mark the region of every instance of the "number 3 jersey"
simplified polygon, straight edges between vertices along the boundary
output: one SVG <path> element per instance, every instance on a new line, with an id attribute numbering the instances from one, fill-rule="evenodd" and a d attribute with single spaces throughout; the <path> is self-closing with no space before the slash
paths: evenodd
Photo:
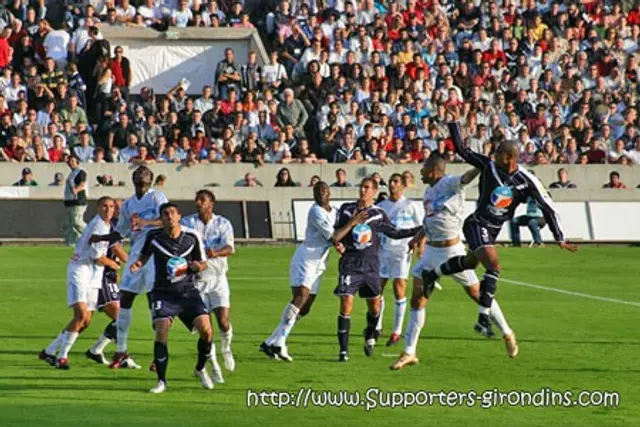
<path id="1" fill-rule="evenodd" d="M 403 196 L 394 202 L 389 198 L 381 202 L 376 205 L 384 210 L 393 226 L 398 229 L 408 229 L 420 226 L 423 221 L 423 215 L 419 208 L 410 200 Z M 380 240 L 381 244 L 380 250 L 385 253 L 403 256 L 407 254 L 408 248 L 408 243 L 411 238 L 397 239 L 392 239 L 382 235 Z"/>

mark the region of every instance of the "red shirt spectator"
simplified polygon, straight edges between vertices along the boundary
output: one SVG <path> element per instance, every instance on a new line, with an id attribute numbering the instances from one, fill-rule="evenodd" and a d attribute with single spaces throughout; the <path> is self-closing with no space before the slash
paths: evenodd
<path id="1" fill-rule="evenodd" d="M 640 25 L 640 6 L 638 6 L 638 7 L 630 11 L 627 18 L 627 23 L 629 26 L 636 25 Z"/>
<path id="2" fill-rule="evenodd" d="M 7 39 L 3 37 L 0 40 L 0 69 L 5 69 L 11 60 L 11 48 Z"/>
<path id="3" fill-rule="evenodd" d="M 420 69 L 424 70 L 425 74 L 424 77 L 429 79 L 430 70 L 426 63 L 422 59 L 421 55 L 414 55 L 414 62 L 409 63 L 406 68 L 407 73 L 413 80 L 417 80 L 418 70 Z"/>
<path id="4" fill-rule="evenodd" d="M 484 63 L 485 62 L 489 63 L 490 66 L 493 67 L 498 59 L 502 60 L 505 65 L 507 61 L 505 54 L 499 47 L 499 43 L 494 39 L 491 44 L 491 48 L 483 53 L 482 59 Z"/>
<path id="5" fill-rule="evenodd" d="M 53 147 L 48 150 L 48 154 L 50 162 L 54 162 L 54 163 L 62 161 L 64 157 L 64 150 L 61 148 L 57 148 Z"/>
<path id="6" fill-rule="evenodd" d="M 126 86 L 126 81 L 123 70 L 122 65 L 120 62 L 113 60 L 110 67 L 113 74 L 114 80 L 115 85 L 121 87 Z"/>

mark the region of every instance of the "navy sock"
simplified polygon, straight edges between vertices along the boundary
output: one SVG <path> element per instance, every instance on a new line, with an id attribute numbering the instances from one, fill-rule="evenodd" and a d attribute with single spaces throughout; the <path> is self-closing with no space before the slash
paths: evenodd
<path id="1" fill-rule="evenodd" d="M 197 341 L 198 357 L 196 368 L 196 370 L 201 371 L 205 366 L 207 360 L 211 352 L 212 348 L 212 341 L 206 341 L 201 338 Z"/>
<path id="2" fill-rule="evenodd" d="M 440 271 L 435 271 L 441 275 L 452 275 L 461 272 L 468 269 L 464 264 L 465 256 L 456 256 L 449 259 L 438 267 Z"/>
<path id="3" fill-rule="evenodd" d="M 113 321 L 107 325 L 104 330 L 103 333 L 105 337 L 113 341 L 115 341 L 117 336 L 116 321 Z"/>
<path id="4" fill-rule="evenodd" d="M 348 347 L 349 337 L 351 322 L 350 316 L 339 315 L 338 318 L 338 332 L 337 332 L 340 349 L 341 354 L 345 354 L 348 353 Z"/>
<path id="5" fill-rule="evenodd" d="M 380 315 L 379 313 L 366 312 L 368 313 L 366 315 L 367 325 L 365 333 L 365 339 L 370 339 L 375 337 L 376 329 Z"/>
<path id="6" fill-rule="evenodd" d="M 157 375 L 158 379 L 166 383 L 166 372 L 168 364 L 168 348 L 166 343 L 156 341 L 154 344 L 154 361 Z"/>
<path id="7" fill-rule="evenodd" d="M 482 281 L 480 285 L 480 295 L 479 304 L 483 307 L 488 309 L 491 307 L 495 294 L 497 287 L 497 280 L 499 279 L 500 273 L 499 271 L 491 270 L 487 270 Z"/>

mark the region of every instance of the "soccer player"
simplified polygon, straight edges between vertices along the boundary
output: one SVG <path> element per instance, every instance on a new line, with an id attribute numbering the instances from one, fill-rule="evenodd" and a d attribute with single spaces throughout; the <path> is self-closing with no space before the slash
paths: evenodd
<path id="1" fill-rule="evenodd" d="M 418 339 L 425 322 L 425 307 L 429 300 L 430 295 L 423 292 L 422 276 L 426 270 L 434 268 L 452 257 L 466 254 L 465 248 L 460 238 L 462 226 L 465 195 L 464 188 L 481 172 L 475 168 L 459 176 L 446 175 L 446 162 L 440 157 L 433 157 L 428 159 L 423 166 L 421 172 L 423 184 L 428 184 L 423 200 L 425 214 L 423 230 L 415 236 L 409 244 L 412 248 L 419 241 L 428 241 L 420 261 L 413 270 L 413 289 L 411 299 L 410 317 L 405 336 L 405 347 L 398 360 L 389 367 L 394 371 L 419 362 L 416 356 Z M 503 333 L 509 355 L 515 357 L 518 349 L 515 336 L 506 321 L 496 300 L 491 305 L 491 316 Z M 466 270 L 453 276 L 456 281 L 462 285 L 467 295 L 477 303 L 479 299 L 480 289 L 478 278 L 473 270 Z"/>
<path id="2" fill-rule="evenodd" d="M 372 203 L 379 187 L 373 178 L 365 178 L 361 181 L 358 201 L 343 204 L 338 213 L 333 238 L 334 242 L 341 242 L 345 249 L 339 261 L 339 281 L 333 293 L 340 298 L 340 313 L 338 317 L 338 339 L 340 348 L 339 361 L 344 362 L 348 361 L 348 343 L 354 296 L 357 292 L 360 297 L 367 299 L 367 326 L 365 330 L 365 355 L 369 357 L 373 355 L 378 335 L 376 328 L 380 311 L 380 298 L 379 259 L 380 233 L 394 239 L 402 239 L 413 236 L 420 231 L 421 227 L 400 230 L 394 227 L 384 210 Z"/>
<path id="3" fill-rule="evenodd" d="M 103 311 L 112 321 L 105 327 L 104 331 L 93 346 L 85 352 L 86 357 L 100 364 L 109 365 L 109 363 L 103 354 L 104 350 L 109 343 L 116 340 L 116 321 L 120 307 L 119 302 L 118 271 L 105 265 L 102 281 L 102 286 L 98 295 L 98 301 L 97 306 L 99 311 Z M 127 255 L 123 247 L 121 238 L 118 234 L 113 242 L 109 242 L 109 246 L 106 254 L 108 258 L 119 264 L 127 262 Z M 110 233 L 114 232 L 116 223 L 119 216 L 121 201 L 119 200 L 115 202 L 114 216 L 111 221 L 110 229 Z"/>
<path id="4" fill-rule="evenodd" d="M 456 151 L 463 159 L 480 170 L 480 193 L 476 210 L 464 221 L 463 232 L 470 250 L 468 254 L 453 257 L 433 270 L 429 270 L 423 277 L 423 285 L 426 295 L 439 276 L 456 274 L 469 269 L 474 269 L 480 263 L 486 268 L 480 287 L 479 316 L 473 329 L 486 336 L 492 336 L 490 313 L 500 274 L 500 265 L 495 244 L 495 240 L 505 222 L 513 218 L 516 207 L 531 197 L 537 202 L 552 233 L 561 248 L 573 252 L 577 250 L 576 246 L 565 241 L 565 236 L 552 200 L 537 178 L 518 165 L 519 150 L 516 144 L 508 141 L 501 142 L 496 151 L 495 160 L 474 152 L 465 146 L 458 121 L 459 111 L 453 107 L 450 111 L 452 120 L 448 124 Z"/>
<path id="5" fill-rule="evenodd" d="M 408 243 L 411 238 L 403 239 L 392 239 L 382 236 L 380 250 L 381 306 L 377 330 L 382 331 L 382 320 L 385 306 L 384 289 L 388 280 L 392 279 L 395 298 L 394 319 L 394 324 L 392 332 L 386 345 L 390 346 L 395 345 L 399 341 L 406 309 L 406 286 L 411 264 L 412 253 L 407 251 Z M 422 224 L 423 216 L 410 199 L 406 199 L 403 194 L 406 184 L 405 178 L 400 174 L 396 173 L 390 177 L 388 186 L 390 194 L 388 198 L 380 202 L 378 206 L 384 210 L 394 226 L 399 229 L 418 227 Z"/>
<path id="6" fill-rule="evenodd" d="M 221 332 L 221 350 L 226 368 L 232 372 L 235 368 L 235 362 L 231 350 L 232 329 L 229 319 L 230 297 L 229 284 L 226 275 L 228 268 L 227 258 L 234 253 L 234 233 L 232 225 L 228 219 L 213 212 L 216 199 L 213 193 L 208 190 L 201 190 L 196 193 L 195 202 L 197 213 L 182 218 L 181 224 L 198 232 L 206 252 L 208 268 L 200 276 L 196 284 L 204 302 L 208 313 L 214 313 Z M 215 383 L 223 383 L 224 381 L 221 370 L 215 355 L 215 344 L 212 342 L 211 360 L 213 367 L 213 378 Z"/>
<path id="7" fill-rule="evenodd" d="M 108 266 L 116 270 L 120 267 L 117 262 L 112 260 L 107 257 L 108 242 L 89 243 L 90 235 L 95 234 L 105 234 L 109 233 L 110 222 L 114 212 L 114 200 L 109 197 L 103 197 L 98 200 L 98 213 L 86 227 L 79 240 L 67 268 L 67 303 L 73 310 L 73 317 L 66 327 L 48 347 L 39 353 L 39 358 L 59 369 L 69 369 L 68 356 L 70 350 L 81 332 L 89 326 L 92 314 L 97 308 L 98 295 L 101 287 L 104 267 Z"/>
<path id="8" fill-rule="evenodd" d="M 153 172 L 145 166 L 141 166 L 134 171 L 132 179 L 135 190 L 135 194 L 123 203 L 116 229 L 121 236 L 130 236 L 131 244 L 127 266 L 124 271 L 120 289 L 120 310 L 116 321 L 117 337 L 117 349 L 110 367 L 116 369 L 121 367 L 140 368 L 128 354 L 127 348 L 129 328 L 132 320 L 133 304 L 137 295 L 149 292 L 153 285 L 153 261 L 147 263 L 145 267 L 134 272 L 130 269 L 131 263 L 138 258 L 147 233 L 150 229 L 162 226 L 159 217 L 159 207 L 168 201 L 165 195 L 161 192 L 151 188 L 153 181 Z"/>
<path id="9" fill-rule="evenodd" d="M 156 394 L 166 391 L 166 374 L 169 356 L 167 344 L 169 331 L 174 317 L 178 316 L 185 325 L 198 331 L 200 336 L 197 345 L 198 355 L 195 373 L 204 388 L 213 389 L 214 385 L 206 370 L 205 365 L 210 356 L 212 345 L 212 334 L 210 321 L 203 301 L 195 285 L 197 279 L 196 275 L 208 268 L 202 241 L 196 232 L 180 225 L 181 215 L 176 205 L 168 202 L 160 207 L 162 228 L 153 229 L 147 233 L 138 258 L 131 263 L 130 270 L 135 275 L 153 258 L 155 274 L 154 286 L 151 292 L 152 314 L 155 329 L 154 360 L 158 382 L 149 392 Z"/>
<path id="10" fill-rule="evenodd" d="M 303 243 L 298 246 L 290 264 L 290 284 L 292 292 L 292 300 L 284 309 L 280 322 L 271 335 L 260 346 L 260 350 L 271 358 L 292 362 L 293 358 L 289 355 L 286 343 L 286 339 L 297 321 L 308 314 L 316 298 L 323 273 L 326 269 L 329 250 L 333 243 L 332 238 L 335 223 L 336 211 L 330 204 L 330 188 L 325 182 L 319 181 L 313 186 L 313 192 L 315 203 L 308 212 L 307 221 L 307 226 Z"/>

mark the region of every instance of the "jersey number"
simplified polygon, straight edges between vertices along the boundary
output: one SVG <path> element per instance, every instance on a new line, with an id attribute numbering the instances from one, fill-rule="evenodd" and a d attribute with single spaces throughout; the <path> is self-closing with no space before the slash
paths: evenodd
<path id="1" fill-rule="evenodd" d="M 340 282 L 341 286 L 350 286 L 351 280 L 351 276 L 347 275 L 348 276 L 340 276 Z"/>
<path id="2" fill-rule="evenodd" d="M 155 312 L 161 310 L 162 306 L 162 301 L 160 300 L 153 302 L 152 310 Z"/>

